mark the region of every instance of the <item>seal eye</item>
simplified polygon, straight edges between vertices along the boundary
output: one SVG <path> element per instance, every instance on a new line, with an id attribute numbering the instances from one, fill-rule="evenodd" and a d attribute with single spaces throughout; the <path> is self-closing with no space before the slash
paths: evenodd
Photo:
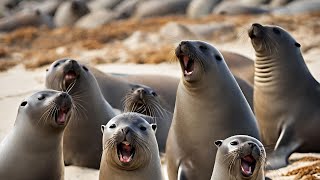
<path id="1" fill-rule="evenodd" d="M 299 43 L 295 42 L 295 46 L 297 47 L 301 47 L 301 45 Z"/>
<path id="2" fill-rule="evenodd" d="M 116 126 L 117 125 L 113 124 L 109 126 L 109 128 L 113 128 L 112 129 L 116 127 Z"/>
<path id="3" fill-rule="evenodd" d="M 45 97 L 42 93 L 38 98 L 38 100 L 42 100 L 46 98 Z"/>
<path id="4" fill-rule="evenodd" d="M 202 50 L 206 50 L 209 49 L 205 46 L 201 45 L 198 47 Z"/>
<path id="5" fill-rule="evenodd" d="M 152 95 L 156 97 L 157 95 L 157 93 L 153 92 L 152 91 Z"/>
<path id="6" fill-rule="evenodd" d="M 217 55 L 215 55 L 216 60 L 221 61 L 222 60 L 221 56 Z"/>
<path id="7" fill-rule="evenodd" d="M 21 104 L 21 106 L 25 106 L 27 103 L 27 101 L 23 101 Z"/>
<path id="8" fill-rule="evenodd" d="M 56 67 L 60 65 L 59 61 L 58 63 L 57 63 L 52 67 Z"/>
<path id="9" fill-rule="evenodd" d="M 238 142 L 237 141 L 233 141 L 230 143 L 233 147 L 234 146 L 238 145 Z"/>
<path id="10" fill-rule="evenodd" d="M 273 28 L 273 32 L 276 34 L 280 34 L 280 32 L 277 28 Z"/>
<path id="11" fill-rule="evenodd" d="M 88 68 L 85 66 L 83 66 L 83 69 L 86 71 L 88 71 Z"/>
<path id="12" fill-rule="evenodd" d="M 146 129 L 146 127 L 142 126 L 141 125 L 140 130 L 145 131 Z"/>
<path id="13" fill-rule="evenodd" d="M 47 73 L 49 69 L 46 69 L 46 71 Z"/>

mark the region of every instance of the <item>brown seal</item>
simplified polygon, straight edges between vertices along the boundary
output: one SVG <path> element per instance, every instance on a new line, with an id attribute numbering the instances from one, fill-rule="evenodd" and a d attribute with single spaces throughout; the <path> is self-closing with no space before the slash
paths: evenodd
<path id="1" fill-rule="evenodd" d="M 64 134 L 63 144 L 65 165 L 75 165 L 98 169 L 100 164 L 101 155 L 102 149 L 101 145 L 102 135 L 100 131 L 100 126 L 107 123 L 112 118 L 115 116 L 112 108 L 106 100 L 104 99 L 97 82 L 93 75 L 86 66 L 80 64 L 76 61 L 71 59 L 61 59 L 54 62 L 50 67 L 46 75 L 46 87 L 52 89 L 65 91 L 69 92 L 73 99 L 76 111 L 75 110 L 75 115 L 66 129 Z"/>
<path id="2" fill-rule="evenodd" d="M 263 26 L 256 23 L 251 26 L 248 32 L 252 44 L 256 52 L 254 94 L 254 107 L 256 116 L 258 120 L 261 132 L 261 136 L 264 144 L 270 146 L 275 146 L 275 150 L 268 159 L 271 168 L 279 168 L 288 164 L 288 157 L 294 152 L 320 152 L 320 147 L 317 143 L 320 137 L 318 133 L 320 110 L 320 86 L 308 69 L 306 65 L 300 49 L 300 45 L 287 31 L 280 27 L 276 26 Z"/>
<path id="3" fill-rule="evenodd" d="M 214 169 L 210 180 L 234 179 L 239 180 L 265 180 L 264 165 L 265 167 L 266 153 L 264 147 L 260 141 L 255 138 L 245 135 L 236 135 L 228 138 L 224 140 L 218 140 L 214 142 L 218 148 L 217 154 L 216 155 Z"/>
<path id="4" fill-rule="evenodd" d="M 151 88 L 146 86 L 144 87 L 138 86 L 140 87 L 134 88 L 128 92 L 124 101 L 124 112 L 135 112 L 143 114 L 155 118 L 157 125 L 156 137 L 158 144 L 159 148 L 159 152 L 164 153 L 168 134 L 172 119 L 172 112 L 168 111 L 164 102 L 162 101 L 160 96 Z"/>
<path id="5" fill-rule="evenodd" d="M 177 93 L 176 104 L 172 124 L 169 133 L 166 149 L 167 167 L 169 179 L 210 179 L 214 163 L 216 151 L 209 143 L 215 139 L 223 139 L 236 134 L 246 134 L 254 137 L 259 138 L 259 134 L 255 118 L 236 81 L 227 66 L 221 53 L 215 48 L 209 44 L 201 41 L 182 41 L 176 49 L 176 56 L 178 57 L 182 71 L 182 77 L 180 81 Z"/>
<path id="6" fill-rule="evenodd" d="M 21 180 L 21 179 L 28 180 L 42 179 L 55 180 L 64 180 L 63 146 L 62 142 L 63 138 L 63 132 L 70 119 L 73 107 L 72 100 L 70 96 L 66 93 L 52 90 L 47 90 L 43 91 L 40 91 L 25 99 L 20 105 L 13 129 L 0 144 L 0 179 Z"/>
<path id="7" fill-rule="evenodd" d="M 151 123 L 153 119 L 142 117 L 137 113 L 125 113 L 115 117 L 109 121 L 107 125 L 102 126 L 103 136 L 103 149 L 99 179 L 104 180 L 110 179 L 115 180 L 138 180 L 149 179 L 162 180 L 161 166 L 160 161 L 159 153 L 155 136 L 156 124 Z"/>

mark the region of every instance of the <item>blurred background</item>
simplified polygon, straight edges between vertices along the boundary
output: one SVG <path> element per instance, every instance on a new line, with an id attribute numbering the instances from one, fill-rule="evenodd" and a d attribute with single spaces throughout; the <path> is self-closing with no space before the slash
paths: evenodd
<path id="1" fill-rule="evenodd" d="M 247 31 L 252 23 L 269 24 L 281 26 L 290 32 L 301 45 L 301 49 L 305 60 L 311 72 L 319 82 L 320 76 L 320 0 L 68 0 L 0 0 L 0 124 L 0 141 L 8 133 L 14 122 L 18 106 L 24 97 L 36 90 L 44 88 L 45 69 L 54 61 L 60 58 L 69 57 L 93 65 L 106 72 L 131 73 L 151 73 L 171 75 L 179 77 L 180 69 L 175 61 L 174 48 L 181 40 L 192 39 L 207 41 L 222 50 L 236 52 L 254 60 L 255 55 L 248 36 Z M 310 159 L 308 155 L 295 154 L 289 167 L 268 174 L 276 179 L 318 179 L 320 172 L 320 156 L 314 153 Z M 66 179 L 97 179 L 98 171 L 72 167 L 68 167 L 66 171 Z"/>

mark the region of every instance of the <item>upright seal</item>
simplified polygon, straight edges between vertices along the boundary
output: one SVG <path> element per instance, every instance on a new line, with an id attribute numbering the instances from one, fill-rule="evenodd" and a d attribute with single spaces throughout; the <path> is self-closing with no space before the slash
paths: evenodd
<path id="1" fill-rule="evenodd" d="M 158 144 L 160 153 L 164 153 L 168 134 L 172 119 L 172 112 L 168 111 L 165 104 L 158 95 L 152 88 L 148 87 L 138 87 L 131 90 L 127 95 L 124 101 L 124 112 L 135 112 L 143 114 L 155 118 L 157 125 L 156 137 Z"/>
<path id="2" fill-rule="evenodd" d="M 63 132 L 70 119 L 73 107 L 71 97 L 66 93 L 50 90 L 37 92 L 26 99 L 20 105 L 13 129 L 0 144 L 0 179 L 15 180 L 32 180 L 37 179 L 60 180 L 64 180 L 64 170 L 62 142 L 63 138 Z"/>
<path id="3" fill-rule="evenodd" d="M 64 134 L 63 144 L 65 165 L 74 165 L 92 168 L 99 169 L 102 150 L 101 143 L 102 139 L 102 135 L 100 131 L 100 126 L 107 123 L 112 118 L 115 116 L 112 108 L 105 99 L 104 99 L 97 82 L 93 75 L 86 66 L 80 64 L 76 61 L 71 59 L 62 59 L 54 62 L 47 71 L 46 78 L 46 87 L 51 89 L 67 91 L 72 96 L 75 108 L 75 115 L 66 129 Z"/>
<path id="4" fill-rule="evenodd" d="M 234 179 L 239 180 L 265 180 L 264 169 L 266 157 L 266 153 L 264 147 L 260 141 L 255 138 L 245 135 L 236 135 L 223 140 L 218 140 L 214 142 L 218 148 L 217 154 L 216 155 L 214 169 L 210 180 L 220 180 L 225 179 L 230 180 Z"/>
<path id="5" fill-rule="evenodd" d="M 319 121 L 320 113 L 320 86 L 309 71 L 300 50 L 300 44 L 285 30 L 277 26 L 264 26 L 256 23 L 251 26 L 248 33 L 256 53 L 255 70 L 254 97 L 254 107 L 256 116 L 260 127 L 262 140 L 265 145 L 271 145 L 275 146 L 275 151 L 268 159 L 270 168 L 279 168 L 288 164 L 288 157 L 294 152 L 320 152 L 320 147 L 317 143 L 320 137 L 318 131 L 320 123 Z"/>
<path id="6" fill-rule="evenodd" d="M 156 124 L 153 124 L 152 119 L 148 118 L 142 117 L 137 113 L 126 113 L 119 115 L 110 120 L 106 126 L 102 126 L 103 136 L 103 149 L 99 179 L 104 180 L 110 179 L 115 180 L 138 180 L 149 179 L 162 180 L 161 166 L 160 161 L 159 153 L 155 136 Z"/>
<path id="7" fill-rule="evenodd" d="M 182 74 L 177 93 L 176 104 L 172 124 L 170 129 L 166 148 L 167 164 L 169 179 L 210 179 L 215 160 L 216 150 L 210 144 L 211 141 L 217 139 L 224 139 L 236 134 L 246 134 L 259 139 L 259 134 L 255 118 L 236 81 L 227 66 L 220 52 L 215 48 L 207 43 L 199 41 L 182 41 L 176 49 L 176 56 L 178 57 L 182 70 Z"/>

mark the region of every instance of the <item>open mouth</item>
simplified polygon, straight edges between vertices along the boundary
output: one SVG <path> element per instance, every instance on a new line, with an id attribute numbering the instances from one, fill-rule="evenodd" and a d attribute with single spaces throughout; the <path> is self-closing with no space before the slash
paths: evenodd
<path id="1" fill-rule="evenodd" d="M 188 76 L 192 74 L 194 70 L 194 60 L 188 56 L 184 55 L 181 55 L 179 58 L 181 63 L 183 67 L 184 76 Z"/>
<path id="2" fill-rule="evenodd" d="M 134 157 L 135 151 L 134 147 L 127 141 L 124 141 L 120 143 L 117 147 L 118 155 L 120 162 L 124 163 L 128 163 L 132 161 L 133 157 Z"/>
<path id="3" fill-rule="evenodd" d="M 256 163 L 256 161 L 252 155 L 248 155 L 242 158 L 241 159 L 241 166 L 240 164 L 242 174 L 246 177 L 248 177 L 252 175 L 255 169 Z"/>
<path id="4" fill-rule="evenodd" d="M 55 120 L 58 125 L 65 125 L 66 121 L 67 113 L 68 113 L 70 109 L 68 108 L 60 108 L 56 114 L 55 115 Z"/>
<path id="5" fill-rule="evenodd" d="M 70 70 L 65 74 L 64 79 L 64 85 L 67 90 L 71 84 L 76 80 L 77 76 L 78 75 L 74 72 L 76 71 Z"/>

